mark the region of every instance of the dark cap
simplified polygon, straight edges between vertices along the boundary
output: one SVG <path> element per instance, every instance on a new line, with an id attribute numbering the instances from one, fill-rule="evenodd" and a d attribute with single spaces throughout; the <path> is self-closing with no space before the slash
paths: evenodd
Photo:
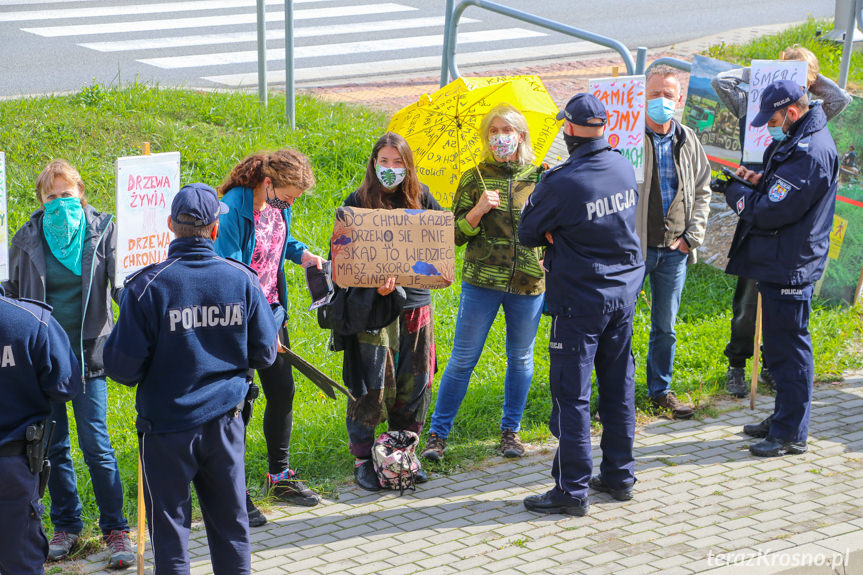
<path id="1" fill-rule="evenodd" d="M 752 127 L 759 127 L 765 125 L 777 111 L 787 107 L 801 98 L 804 93 L 803 88 L 791 80 L 778 80 L 768 85 L 763 91 L 761 98 L 759 112 L 751 123 Z"/>
<path id="2" fill-rule="evenodd" d="M 171 210 L 171 219 L 176 223 L 198 226 L 207 226 L 218 220 L 220 215 L 228 212 L 228 206 L 220 202 L 214 189 L 204 183 L 192 183 L 181 188 L 172 201 Z M 195 221 L 180 221 L 177 216 L 187 216 Z"/>
<path id="3" fill-rule="evenodd" d="M 564 109 L 557 114 L 557 121 L 565 118 L 572 123 L 577 125 L 593 127 L 599 127 L 605 125 L 607 120 L 606 109 L 600 100 L 591 94 L 585 93 L 579 93 L 572 97 L 566 105 Z M 593 119 L 598 119 L 602 122 L 588 122 Z"/>

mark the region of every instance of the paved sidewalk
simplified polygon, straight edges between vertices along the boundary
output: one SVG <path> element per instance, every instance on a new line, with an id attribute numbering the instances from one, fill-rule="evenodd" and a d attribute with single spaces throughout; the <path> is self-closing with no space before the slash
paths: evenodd
<path id="1" fill-rule="evenodd" d="M 352 486 L 340 490 L 337 501 L 326 501 L 314 509 L 280 505 L 267 514 L 271 522 L 253 531 L 253 574 L 393 574 L 604 574 L 783 573 L 795 562 L 836 563 L 837 571 L 824 566 L 794 573 L 863 573 L 863 373 L 849 374 L 843 384 L 822 384 L 816 389 L 808 454 L 758 460 L 746 450 L 752 441 L 741 433 L 741 425 L 766 417 L 772 408 L 773 397 L 759 397 L 756 413 L 748 410 L 748 401 L 723 401 L 717 407 L 721 414 L 701 421 L 658 420 L 639 429 L 636 438 L 637 481 L 634 500 L 620 504 L 605 494 L 593 494 L 588 517 L 541 516 L 524 510 L 522 498 L 551 488 L 550 468 L 553 447 L 535 449 L 529 456 L 515 461 L 493 462 L 484 469 L 432 479 L 413 493 L 369 493 Z M 194 575 L 211 574 L 205 531 L 198 525 L 190 545 Z M 64 567 L 64 573 L 104 573 L 105 551 Z M 727 568 L 726 563 L 748 560 L 750 564 Z M 594 438 L 594 455 L 599 453 L 598 436 Z"/>

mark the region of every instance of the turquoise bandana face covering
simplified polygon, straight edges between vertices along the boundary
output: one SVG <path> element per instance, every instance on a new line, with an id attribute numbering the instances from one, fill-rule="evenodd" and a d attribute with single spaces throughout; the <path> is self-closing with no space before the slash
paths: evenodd
<path id="1" fill-rule="evenodd" d="M 82 256 L 85 232 L 85 214 L 79 198 L 58 198 L 44 205 L 44 216 L 42 222 L 42 231 L 49 248 L 58 261 L 76 275 L 81 276 Z"/>

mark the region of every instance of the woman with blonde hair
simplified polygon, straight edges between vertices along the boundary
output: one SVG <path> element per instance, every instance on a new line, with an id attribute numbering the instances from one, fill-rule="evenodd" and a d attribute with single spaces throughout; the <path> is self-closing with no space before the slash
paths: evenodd
<path id="1" fill-rule="evenodd" d="M 79 444 L 90 474 L 90 481 L 99 512 L 99 524 L 110 551 L 108 567 L 116 569 L 131 566 L 137 561 L 128 536 L 129 527 L 123 512 L 123 493 L 118 466 L 107 428 L 107 387 L 103 359 L 104 344 L 114 325 L 111 301 L 120 302 L 122 288 L 114 285 L 116 258 L 116 228 L 111 214 L 99 212 L 86 202 L 84 183 L 78 171 L 64 159 L 48 163 L 36 179 L 36 196 L 40 206 L 14 236 L 11 243 L 9 279 L 4 284 L 7 297 L 44 301 L 53 307 L 53 315 L 64 329 L 83 370 L 84 389 L 71 403 Z M 52 403 L 51 417 L 56 424 L 48 454 L 52 469 L 48 483 L 51 500 L 50 516 L 54 529 L 47 556 L 50 561 L 66 559 L 78 543 L 83 524 L 81 517 L 82 509 L 71 451 L 66 403 Z"/>
<path id="2" fill-rule="evenodd" d="M 315 265 L 320 268 L 324 260 L 310 251 L 307 246 L 292 236 L 290 230 L 292 203 L 314 185 L 315 180 L 307 157 L 296 150 L 285 149 L 270 153 L 261 152 L 250 155 L 236 165 L 219 188 L 223 203 L 230 209 L 219 218 L 219 235 L 215 242 L 215 251 L 221 256 L 235 259 L 249 265 L 257 272 L 264 295 L 275 309 L 283 308 L 285 321 L 279 331 L 280 345 L 286 348 L 290 346 L 287 328 L 288 301 L 284 265 L 286 259 L 304 267 Z M 268 470 L 266 481 L 269 492 L 278 499 L 304 506 L 315 506 L 321 499 L 303 483 L 289 466 L 289 453 L 295 386 L 291 366 L 281 353 L 272 367 L 257 370 L 266 400 L 263 421 L 263 428 L 268 454 Z M 266 519 L 247 497 L 250 526 L 264 525 Z"/>
<path id="3" fill-rule="evenodd" d="M 507 367 L 505 377 L 500 453 L 508 457 L 523 456 L 524 449 L 518 434 L 533 374 L 533 349 L 543 305 L 544 277 L 538 250 L 521 245 L 518 239 L 518 226 L 522 207 L 538 182 L 543 168 L 530 164 L 534 157 L 526 120 L 518 110 L 507 104 L 501 104 L 490 111 L 481 121 L 481 139 L 484 151 L 482 160 L 477 167 L 463 173 L 453 201 L 456 245 L 467 245 L 462 276 L 462 290 L 452 353 L 441 380 L 426 447 L 421 456 L 434 462 L 442 458 L 450 431 L 469 384 L 470 378 L 483 350 L 489 330 L 502 306 L 506 322 L 506 345 Z"/>

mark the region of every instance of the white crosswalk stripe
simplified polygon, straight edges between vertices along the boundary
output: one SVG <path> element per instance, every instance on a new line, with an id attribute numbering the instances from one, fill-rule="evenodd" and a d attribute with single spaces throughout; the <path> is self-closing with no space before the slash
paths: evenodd
<path id="1" fill-rule="evenodd" d="M 231 15 L 182 18 L 119 22 L 109 22 L 94 24 L 59 26 L 51 26 L 32 28 L 23 28 L 24 31 L 47 37 L 73 36 L 101 34 L 116 34 L 177 29 L 206 28 L 218 26 L 233 26 L 243 24 L 255 24 L 257 20 L 255 11 Z M 412 7 L 393 3 L 381 3 L 356 6 L 349 6 L 302 10 L 295 10 L 294 19 L 298 21 L 310 19 L 363 16 L 413 11 L 418 10 Z M 284 22 L 284 12 L 266 12 L 266 22 Z"/>
<path id="2" fill-rule="evenodd" d="M 26 33 L 57 42 L 71 42 L 84 49 L 154 69 L 182 72 L 187 77 L 199 77 L 198 85 L 248 86 L 256 84 L 256 0 L 186 0 L 149 2 L 137 0 L 0 0 L 0 25 L 8 23 Z M 345 0 L 294 0 L 295 77 L 314 81 L 361 75 L 383 69 L 408 71 L 439 69 L 444 23 L 442 0 L 431 0 L 426 6 L 412 0 L 377 1 Z M 533 53 L 528 41 L 546 36 L 545 32 L 522 27 L 489 25 L 479 18 L 462 18 L 458 41 L 461 53 L 474 53 L 479 61 L 501 61 Z M 267 40 L 277 42 L 267 48 L 267 60 L 284 64 L 285 50 L 279 41 L 284 39 L 284 0 L 266 0 Z M 546 53 L 558 48 L 574 53 L 586 50 L 587 42 L 548 45 Z M 284 82 L 284 68 L 269 73 L 270 82 Z"/>
<path id="3" fill-rule="evenodd" d="M 412 49 L 425 47 L 440 46 L 443 40 L 443 35 L 431 35 L 401 38 L 300 47 L 295 48 L 294 57 L 298 59 L 305 58 Z M 186 68 L 257 62 L 257 50 L 245 51 L 144 59 L 138 61 L 165 69 Z M 541 36 L 542 33 L 521 29 L 506 29 L 463 33 L 460 39 L 460 43 L 467 44 L 479 42 L 487 42 L 498 38 L 501 32 L 513 39 Z M 285 49 L 274 49 L 267 52 L 267 60 L 285 60 Z"/>
<path id="4" fill-rule="evenodd" d="M 145 50 L 211 45 L 221 45 L 247 42 L 252 43 L 257 41 L 257 31 L 198 35 L 97 42 L 86 42 L 78 45 L 97 51 L 106 52 Z M 312 26 L 295 29 L 294 37 L 298 39 L 319 36 L 329 36 L 379 32 L 423 28 L 444 27 L 445 17 L 427 17 L 425 18 L 410 18 L 360 23 L 338 24 L 323 26 Z M 284 40 L 285 32 L 283 27 L 267 30 L 267 40 Z M 462 18 L 461 23 L 472 23 L 478 21 L 470 18 Z"/>

